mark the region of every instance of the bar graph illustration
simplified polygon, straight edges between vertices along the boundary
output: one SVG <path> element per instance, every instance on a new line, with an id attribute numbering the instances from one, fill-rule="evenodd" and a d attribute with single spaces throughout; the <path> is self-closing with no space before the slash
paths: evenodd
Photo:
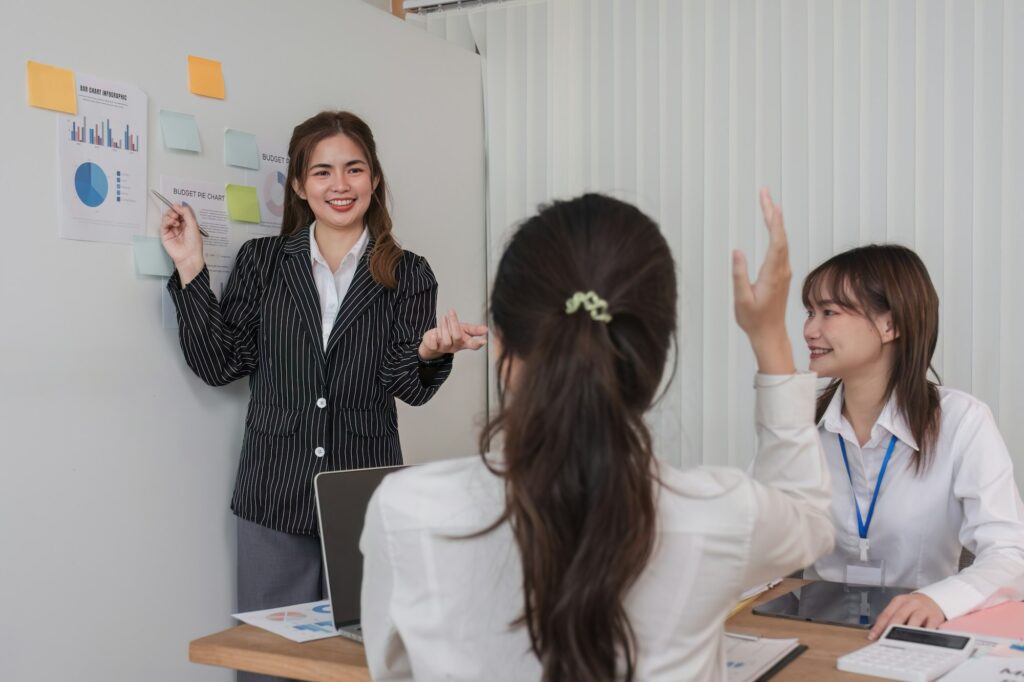
<path id="1" fill-rule="evenodd" d="M 90 123 L 87 116 L 72 120 L 70 124 L 69 137 L 71 141 L 90 144 L 98 146 L 135 152 L 139 152 L 139 135 L 131 130 L 129 125 L 125 125 L 115 133 L 109 118 L 103 119 L 96 123 Z"/>
<path id="2" fill-rule="evenodd" d="M 53 129 L 57 139 L 60 170 L 59 185 L 61 196 L 61 238 L 131 244 L 133 236 L 144 232 L 146 223 L 146 171 L 148 144 L 146 94 L 131 83 L 112 81 L 83 73 L 77 75 L 78 114 L 58 116 Z"/>

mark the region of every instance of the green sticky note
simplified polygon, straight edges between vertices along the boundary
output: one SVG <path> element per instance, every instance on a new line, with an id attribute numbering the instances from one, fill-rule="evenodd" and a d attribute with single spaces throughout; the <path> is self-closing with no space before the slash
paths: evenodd
<path id="1" fill-rule="evenodd" d="M 174 273 L 174 267 L 173 262 L 166 252 L 159 238 L 146 236 L 132 235 L 133 252 L 136 274 L 169 277 Z"/>
<path id="2" fill-rule="evenodd" d="M 226 129 L 224 135 L 224 159 L 226 165 L 241 167 L 255 170 L 259 170 L 259 155 L 258 146 L 254 135 L 233 129 Z"/>
<path id="3" fill-rule="evenodd" d="M 200 152 L 201 148 L 198 128 L 193 115 L 165 110 L 161 110 L 159 118 L 163 140 L 165 148 L 196 152 Z"/>
<path id="4" fill-rule="evenodd" d="M 256 187 L 228 184 L 226 188 L 226 200 L 230 219 L 237 222 L 260 223 L 259 202 Z"/>

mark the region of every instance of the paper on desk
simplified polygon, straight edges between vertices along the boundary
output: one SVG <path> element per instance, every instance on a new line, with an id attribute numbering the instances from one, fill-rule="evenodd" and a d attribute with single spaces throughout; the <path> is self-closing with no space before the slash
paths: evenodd
<path id="1" fill-rule="evenodd" d="M 251 625 L 258 627 L 296 642 L 306 642 L 337 636 L 331 611 L 329 600 L 312 602 L 271 609 L 234 614 L 234 618 Z"/>
<path id="2" fill-rule="evenodd" d="M 993 607 L 984 609 L 950 620 L 939 627 L 944 630 L 953 630 L 1018 640 L 1024 640 L 1024 602 L 1007 602 Z"/>
<path id="3" fill-rule="evenodd" d="M 781 577 L 767 582 L 750 587 L 741 594 L 740 599 L 742 601 L 758 595 L 771 589 L 778 585 L 782 582 Z"/>
<path id="4" fill-rule="evenodd" d="M 1024 658 L 1011 658 L 996 656 L 986 656 L 979 658 L 971 658 L 959 665 L 940 680 L 944 682 L 1001 682 L 1012 680 L 1024 679 Z"/>
<path id="5" fill-rule="evenodd" d="M 728 682 L 753 682 L 800 645 L 798 639 L 778 639 L 736 635 L 727 633 L 725 639 L 727 664 L 726 671 Z"/>

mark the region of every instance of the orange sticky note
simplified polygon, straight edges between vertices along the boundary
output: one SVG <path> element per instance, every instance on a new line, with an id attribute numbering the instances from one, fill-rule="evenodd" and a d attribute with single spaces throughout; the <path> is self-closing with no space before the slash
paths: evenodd
<path id="1" fill-rule="evenodd" d="M 225 99 L 225 87 L 221 62 L 189 55 L 188 59 L 189 77 L 189 89 L 193 94 L 220 99 Z"/>
<path id="2" fill-rule="evenodd" d="M 73 71 L 27 60 L 27 77 L 28 103 L 33 106 L 73 114 L 77 114 L 77 98 L 75 88 L 75 77 Z"/>

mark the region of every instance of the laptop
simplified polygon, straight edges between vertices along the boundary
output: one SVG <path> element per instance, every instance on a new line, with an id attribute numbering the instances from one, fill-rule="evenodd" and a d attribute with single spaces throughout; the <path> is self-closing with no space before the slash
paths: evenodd
<path id="1" fill-rule="evenodd" d="M 359 642 L 363 641 L 360 620 L 360 604 L 363 560 L 359 548 L 359 542 L 369 501 L 377 487 L 386 475 L 406 467 L 388 467 L 322 472 L 315 477 L 314 486 L 327 590 L 335 627 L 340 635 Z"/>
<path id="2" fill-rule="evenodd" d="M 872 626 L 880 613 L 895 596 L 912 592 L 910 588 L 871 586 L 822 581 L 812 581 L 788 593 L 754 607 L 753 614 L 772 616 L 866 629 Z"/>

